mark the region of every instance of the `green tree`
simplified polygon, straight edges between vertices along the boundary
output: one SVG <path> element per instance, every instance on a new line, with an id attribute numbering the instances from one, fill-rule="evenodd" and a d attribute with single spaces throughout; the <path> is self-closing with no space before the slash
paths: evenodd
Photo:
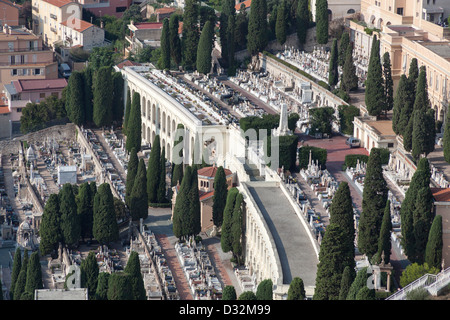
<path id="1" fill-rule="evenodd" d="M 126 267 L 125 266 L 124 272 L 130 276 L 132 291 L 133 300 L 147 300 L 146 294 L 146 290 L 145 290 L 143 278 L 141 272 L 140 264 L 139 255 L 136 251 L 132 251 L 128 259 Z"/>
<path id="2" fill-rule="evenodd" d="M 255 293 L 254 293 L 251 291 L 245 291 L 239 296 L 238 300 L 257 300 Z"/>
<path id="3" fill-rule="evenodd" d="M 236 48 L 243 49 L 245 49 L 247 44 L 248 24 L 247 14 L 245 9 L 245 5 L 241 4 L 241 7 L 236 17 L 235 36 L 235 38 Z"/>
<path id="4" fill-rule="evenodd" d="M 57 194 L 50 194 L 50 195 L 45 205 L 39 232 L 40 238 L 41 238 L 39 247 L 42 255 L 48 254 L 57 249 L 60 241 L 62 241 L 62 236 L 60 226 L 60 219 L 59 198 Z"/>
<path id="5" fill-rule="evenodd" d="M 163 23 L 162 32 L 160 42 L 161 40 L 161 52 L 160 61 L 158 61 L 158 68 L 163 69 L 170 69 L 171 56 L 170 47 L 170 39 L 169 22 L 169 18 L 164 18 Z"/>
<path id="6" fill-rule="evenodd" d="M 186 0 L 185 3 L 183 18 L 182 40 L 183 52 L 183 64 L 186 70 L 193 70 L 195 67 L 197 59 L 197 48 L 199 44 L 199 39 L 200 35 L 198 27 L 198 0 Z"/>
<path id="7" fill-rule="evenodd" d="M 294 277 L 291 282 L 289 286 L 287 298 L 287 300 L 305 300 L 306 296 L 305 290 L 304 288 L 304 284 L 303 280 L 299 277 Z"/>
<path id="8" fill-rule="evenodd" d="M 107 66 L 103 66 L 96 71 L 93 83 L 93 120 L 96 126 L 99 127 L 107 126 L 111 125 L 113 117 L 112 113 L 113 95 L 112 93 L 114 88 L 111 73 L 112 75 L 112 68 Z"/>
<path id="9" fill-rule="evenodd" d="M 344 269 L 341 280 L 339 295 L 339 300 L 346 300 L 349 291 L 351 286 L 354 279 L 354 271 L 348 266 L 347 265 Z"/>
<path id="10" fill-rule="evenodd" d="M 298 0 L 297 2 L 296 13 L 296 29 L 298 41 L 300 45 L 303 45 L 306 41 L 307 31 L 309 27 L 310 21 L 310 12 L 309 7 L 308 0 Z"/>
<path id="11" fill-rule="evenodd" d="M 383 176 L 383 171 L 381 166 L 380 149 L 372 148 L 367 165 L 367 168 L 364 185 L 362 205 L 362 212 L 359 223 L 358 246 L 360 252 L 365 253 L 368 257 L 372 257 L 378 250 L 378 238 L 380 234 L 380 230 L 383 216 L 388 194 L 387 184 Z"/>
<path id="12" fill-rule="evenodd" d="M 146 169 L 143 157 L 139 161 L 137 172 L 135 177 L 132 191 L 130 197 L 130 213 L 132 220 L 136 221 L 141 218 L 145 219 L 148 215 L 148 201 L 147 186 Z"/>
<path id="13" fill-rule="evenodd" d="M 127 88 L 127 96 L 125 109 L 125 113 L 123 127 L 123 132 L 126 136 L 127 134 L 128 120 L 129 120 L 131 105 L 131 95 L 130 90 L 131 89 Z"/>
<path id="14" fill-rule="evenodd" d="M 192 235 L 197 235 L 201 230 L 201 211 L 199 197 L 198 185 L 198 181 L 197 166 L 193 165 L 191 172 L 191 183 L 188 195 L 189 208 L 186 217 L 184 224 L 186 230 L 185 234 L 189 236 Z"/>
<path id="15" fill-rule="evenodd" d="M 442 228 L 442 215 L 436 215 L 433 220 L 433 222 L 428 236 L 428 240 L 425 253 L 425 261 L 430 267 L 434 267 L 438 269 L 441 269 L 442 257 L 443 244 L 442 233 L 443 233 Z"/>
<path id="16" fill-rule="evenodd" d="M 85 119 L 86 123 L 92 123 L 93 121 L 93 72 L 92 68 L 88 67 L 83 70 L 83 74 L 84 80 L 83 78 L 84 88 L 84 99 Z"/>
<path id="17" fill-rule="evenodd" d="M 380 43 L 375 34 L 374 36 L 371 51 L 368 69 L 366 84 L 365 101 L 366 107 L 368 111 L 371 116 L 379 116 L 384 109 L 382 67 L 380 59 Z"/>
<path id="18" fill-rule="evenodd" d="M 214 191 L 212 212 L 214 224 L 218 227 L 222 227 L 223 217 L 223 212 L 226 204 L 227 198 L 228 187 L 225 173 L 224 169 L 221 165 L 217 170 L 214 179 Z"/>
<path id="19" fill-rule="evenodd" d="M 260 282 L 257 287 L 256 295 L 256 299 L 259 300 L 273 300 L 273 283 L 271 279 L 265 279 Z"/>
<path id="20" fill-rule="evenodd" d="M 107 300 L 108 285 L 110 274 L 111 273 L 105 272 L 100 272 L 98 276 L 97 287 L 95 295 L 95 300 Z"/>
<path id="21" fill-rule="evenodd" d="M 132 191 L 133 190 L 134 182 L 137 172 L 139 161 L 136 150 L 135 148 L 132 148 L 130 152 L 130 153 L 127 170 L 126 187 L 125 202 L 129 208 L 131 204 L 130 200 Z"/>
<path id="22" fill-rule="evenodd" d="M 278 5 L 276 20 L 276 26 L 275 28 L 276 38 L 279 44 L 283 45 L 286 41 L 287 31 L 286 9 L 286 4 L 284 0 L 282 0 L 279 6 Z"/>
<path id="23" fill-rule="evenodd" d="M 10 299 L 14 301 L 14 288 L 22 267 L 22 263 L 21 250 L 19 246 L 15 251 L 13 258 L 13 265 L 11 274 L 10 295 Z"/>
<path id="24" fill-rule="evenodd" d="M 332 45 L 329 66 L 328 71 L 329 69 L 328 84 L 331 86 L 335 86 L 338 82 L 339 78 L 338 67 L 338 50 L 337 39 L 334 39 Z"/>
<path id="25" fill-rule="evenodd" d="M 383 56 L 383 71 L 384 87 L 383 85 L 384 91 L 384 109 L 386 117 L 387 117 L 387 112 L 393 109 L 394 94 L 392 74 L 390 56 L 389 52 L 386 52 Z"/>
<path id="26" fill-rule="evenodd" d="M 444 158 L 447 163 L 450 163 L 450 112 L 447 112 L 444 126 L 443 144 L 443 148 Z"/>
<path id="27" fill-rule="evenodd" d="M 70 121 L 80 126 L 85 122 L 84 82 L 83 73 L 78 71 L 74 71 L 71 75 L 68 82 L 68 89 L 66 101 L 66 110 Z"/>
<path id="28" fill-rule="evenodd" d="M 158 203 L 158 189 L 160 181 L 160 175 L 161 177 L 160 171 L 166 167 L 161 168 L 161 153 L 160 136 L 156 135 L 152 144 L 152 148 L 150 153 L 150 157 L 148 162 L 147 175 L 147 187 L 148 199 L 149 203 Z"/>
<path id="29" fill-rule="evenodd" d="M 99 268 L 96 257 L 95 252 L 90 251 L 86 259 L 82 260 L 80 268 L 81 274 L 81 286 L 88 289 L 88 296 L 91 300 L 95 298 L 95 294 L 98 286 Z"/>
<path id="30" fill-rule="evenodd" d="M 133 300 L 133 292 L 132 281 L 131 277 L 128 273 L 122 272 L 113 272 L 109 277 L 108 283 L 107 300 Z"/>
<path id="31" fill-rule="evenodd" d="M 20 300 L 20 298 L 25 291 L 26 284 L 27 278 L 27 273 L 25 270 L 21 270 L 16 281 L 14 288 L 14 300 Z"/>
<path id="32" fill-rule="evenodd" d="M 191 179 L 192 169 L 189 165 L 185 170 L 181 184 L 176 197 L 176 202 L 174 207 L 173 216 L 173 232 L 176 237 L 180 239 L 184 238 L 187 235 L 184 224 L 185 224 L 185 215 L 186 209 L 190 207 L 189 199 L 188 195 L 191 187 Z"/>
<path id="33" fill-rule="evenodd" d="M 341 36 L 339 43 L 339 51 L 338 58 L 339 66 L 344 67 L 345 62 L 347 54 L 348 48 L 351 44 L 350 40 L 350 36 L 348 32 L 344 31 Z"/>
<path id="34" fill-rule="evenodd" d="M 99 243 L 104 244 L 108 244 L 119 239 L 119 232 L 117 223 L 115 217 L 114 205 L 113 196 L 110 187 L 109 183 L 102 183 L 98 188 L 98 190 L 94 198 L 94 206 L 93 229 L 93 233 L 94 237 Z"/>
<path id="35" fill-rule="evenodd" d="M 328 9 L 328 1 L 326 0 L 317 0 L 316 3 L 316 33 L 317 43 L 320 44 L 324 45 L 328 43 L 329 20 Z"/>
<path id="36" fill-rule="evenodd" d="M 425 254 L 428 237 L 430 231 L 433 218 L 432 214 L 433 202 L 433 198 L 431 190 L 429 186 L 419 189 L 417 193 L 415 208 L 413 214 L 414 231 L 415 241 L 415 257 L 411 260 L 422 264 L 425 259 Z"/>
<path id="37" fill-rule="evenodd" d="M 170 16 L 169 25 L 170 47 L 171 56 L 176 66 L 180 65 L 182 57 L 181 52 L 181 40 L 178 35 L 179 23 L 180 16 L 177 14 L 173 14 Z"/>
<path id="38" fill-rule="evenodd" d="M 196 61 L 196 67 L 198 72 L 203 74 L 207 74 L 210 72 L 212 59 L 211 54 L 213 48 L 214 34 L 214 26 L 211 21 L 207 21 L 204 26 L 201 33 L 197 50 Z"/>
<path id="39" fill-rule="evenodd" d="M 223 213 L 223 220 L 221 232 L 221 247 L 224 252 L 228 252 L 232 250 L 232 235 L 231 231 L 232 223 L 232 219 L 236 198 L 236 197 L 239 192 L 237 188 L 233 187 L 228 191 L 227 195 L 226 204 Z"/>
<path id="40" fill-rule="evenodd" d="M 130 113 L 127 125 L 127 129 L 126 150 L 130 152 L 132 148 L 135 148 L 136 152 L 139 152 L 141 148 L 141 138 L 142 140 L 141 133 L 142 129 L 141 128 L 141 108 L 140 95 L 138 92 L 134 92 L 132 98 Z"/>
<path id="41" fill-rule="evenodd" d="M 358 78 L 356 72 L 356 67 L 354 63 L 352 53 L 353 49 L 352 48 L 352 43 L 348 44 L 346 52 L 344 54 L 345 56 L 341 79 L 340 88 L 341 89 L 348 93 L 358 88 Z"/>
<path id="42" fill-rule="evenodd" d="M 247 45 L 247 49 L 252 56 L 258 53 L 263 51 L 267 45 L 268 41 L 267 30 L 267 5 L 266 0 L 253 0 L 249 17 L 248 28 Z"/>
<path id="43" fill-rule="evenodd" d="M 370 289 L 366 286 L 363 286 L 358 292 L 356 296 L 356 300 L 376 300 L 375 297 L 375 291 L 374 289 Z"/>
<path id="44" fill-rule="evenodd" d="M 384 255 L 384 260 L 386 264 L 390 262 L 391 248 L 391 235 L 392 225 L 390 211 L 390 203 L 389 199 L 386 203 L 386 205 L 384 213 L 380 231 L 380 236 L 378 240 L 378 250 L 376 256 L 376 263 L 380 263 L 382 259 L 382 255 Z"/>
<path id="45" fill-rule="evenodd" d="M 419 73 L 419 71 L 418 62 L 416 58 L 412 58 L 409 68 L 408 73 L 409 89 L 414 100 L 416 93 L 416 87 L 418 79 Z"/>
<path id="46" fill-rule="evenodd" d="M 80 225 L 80 234 L 82 239 L 88 238 L 92 238 L 93 211 L 93 197 L 91 193 L 91 189 L 88 182 L 86 182 L 80 185 L 79 190 L 77 197 L 77 213 L 79 217 Z"/>
<path id="47" fill-rule="evenodd" d="M 238 265 L 241 265 L 242 247 L 242 241 L 243 233 L 242 226 L 243 222 L 242 219 L 243 211 L 242 213 L 243 196 L 240 192 L 236 197 L 235 205 L 233 213 L 231 230 L 232 236 L 232 249 L 233 255 Z"/>
<path id="48" fill-rule="evenodd" d="M 60 205 L 60 226 L 64 243 L 70 247 L 76 245 L 80 237 L 81 231 L 80 222 L 79 217 L 77 213 L 77 209 L 75 197 L 71 183 L 65 183 L 59 193 Z"/>
<path id="49" fill-rule="evenodd" d="M 235 286 L 230 285 L 226 285 L 223 290 L 222 299 L 223 300 L 228 300 L 226 301 L 233 300 L 237 300 L 237 296 L 236 291 L 234 287 Z"/>
<path id="50" fill-rule="evenodd" d="M 167 202 L 166 193 L 166 165 L 165 150 L 165 146 L 163 146 L 160 158 L 160 176 L 157 193 L 157 197 L 158 203 L 165 203 Z"/>
<path id="51" fill-rule="evenodd" d="M 407 124 L 406 120 L 410 118 L 413 108 L 413 104 L 408 100 L 409 96 L 408 91 L 408 79 L 406 75 L 402 74 L 399 81 L 396 93 L 394 99 L 393 107 L 392 126 L 393 131 L 398 135 L 402 135 L 404 128 Z"/>
<path id="52" fill-rule="evenodd" d="M 367 286 L 368 273 L 367 272 L 368 267 L 364 267 L 358 271 L 355 278 L 352 283 L 348 292 L 348 294 L 346 300 L 356 300 L 357 295 L 358 293 L 361 289 L 362 288 Z"/>
<path id="53" fill-rule="evenodd" d="M 113 72 L 112 75 L 113 88 L 112 111 L 112 120 L 117 122 L 122 123 L 124 115 L 124 101 L 123 96 L 124 80 L 121 72 Z"/>
<path id="54" fill-rule="evenodd" d="M 430 267 L 427 263 L 421 264 L 415 263 L 411 263 L 413 264 L 408 265 L 402 273 L 400 277 L 400 286 L 404 287 L 426 274 L 437 274 L 439 271 L 439 269 L 434 267 Z"/>
<path id="55" fill-rule="evenodd" d="M 231 14 L 233 15 L 229 15 L 228 19 L 227 28 L 227 32 L 226 37 L 227 35 L 228 51 L 228 65 L 227 74 L 230 76 L 234 76 L 236 72 L 235 61 L 235 39 L 236 19 L 235 14 Z"/>

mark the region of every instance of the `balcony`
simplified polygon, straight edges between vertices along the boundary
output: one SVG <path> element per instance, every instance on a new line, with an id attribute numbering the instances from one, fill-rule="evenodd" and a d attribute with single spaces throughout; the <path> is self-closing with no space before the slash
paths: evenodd
<path id="1" fill-rule="evenodd" d="M 37 13 L 39 13 L 39 8 L 38 7 L 32 6 L 32 11 L 33 11 Z"/>
<path id="2" fill-rule="evenodd" d="M 57 20 L 57 16 L 54 14 L 50 14 L 50 18 L 51 18 L 55 20 Z"/>
<path id="3" fill-rule="evenodd" d="M 57 29 L 53 27 L 50 27 L 50 30 L 54 33 L 56 34 L 57 33 Z"/>

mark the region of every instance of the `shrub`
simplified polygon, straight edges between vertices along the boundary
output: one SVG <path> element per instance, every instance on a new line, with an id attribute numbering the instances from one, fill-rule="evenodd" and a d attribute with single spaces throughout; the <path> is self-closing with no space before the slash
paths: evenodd
<path id="1" fill-rule="evenodd" d="M 299 167 L 300 169 L 305 168 L 307 168 L 309 161 L 309 153 L 311 149 L 311 157 L 313 161 L 318 160 L 318 162 L 322 169 L 326 169 L 327 154 L 327 150 L 325 149 L 320 148 L 311 146 L 304 146 L 299 149 L 298 155 L 299 161 Z"/>
<path id="2" fill-rule="evenodd" d="M 360 162 L 368 163 L 368 158 L 370 158 L 366 155 L 358 154 L 350 154 L 345 156 L 345 162 L 344 162 L 346 167 L 356 167 L 357 162 L 358 158 Z"/>
<path id="3" fill-rule="evenodd" d="M 339 105 L 338 108 L 339 117 L 341 132 L 345 134 L 353 134 L 354 125 L 353 124 L 354 117 L 356 117 L 360 115 L 360 110 L 356 107 L 352 105 Z"/>

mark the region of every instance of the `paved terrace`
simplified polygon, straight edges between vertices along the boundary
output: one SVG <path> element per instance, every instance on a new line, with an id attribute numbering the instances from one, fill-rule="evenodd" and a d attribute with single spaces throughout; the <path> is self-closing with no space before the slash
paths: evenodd
<path id="1" fill-rule="evenodd" d="M 318 259 L 308 235 L 308 230 L 306 230 L 280 187 L 270 186 L 265 187 L 264 184 L 249 184 L 248 188 L 251 194 L 258 206 L 267 224 L 276 246 L 282 267 L 283 279 L 283 284 L 289 284 L 294 277 L 299 277 L 304 281 L 305 287 L 310 286 L 315 286 Z"/>

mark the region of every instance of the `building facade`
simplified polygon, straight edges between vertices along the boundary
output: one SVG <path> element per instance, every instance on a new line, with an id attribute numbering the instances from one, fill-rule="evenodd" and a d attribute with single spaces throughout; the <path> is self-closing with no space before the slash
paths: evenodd
<path id="1" fill-rule="evenodd" d="M 3 26 L 7 25 L 10 26 L 18 26 L 20 25 L 19 20 L 19 15 L 20 9 L 18 6 L 7 0 L 0 0 L 0 25 Z"/>
<path id="2" fill-rule="evenodd" d="M 351 15 L 361 10 L 361 0 L 328 0 L 328 6 L 329 20 L 332 20 L 347 17 L 345 16 Z M 313 19 L 315 22 L 315 14 L 316 0 L 310 0 L 310 6 Z"/>
<path id="3" fill-rule="evenodd" d="M 105 33 L 104 29 L 98 27 L 88 22 L 74 18 L 74 26 L 71 26 L 68 20 L 61 22 L 62 40 L 61 38 L 63 44 L 68 47 L 80 46 L 85 50 L 91 50 L 95 47 L 100 47 L 104 45 L 104 41 Z"/>
<path id="4" fill-rule="evenodd" d="M 83 8 L 93 13 L 95 16 L 100 17 L 106 15 L 114 16 L 118 18 L 122 17 L 124 11 L 129 8 L 133 1 L 129 0 L 80 0 L 79 2 Z"/>

